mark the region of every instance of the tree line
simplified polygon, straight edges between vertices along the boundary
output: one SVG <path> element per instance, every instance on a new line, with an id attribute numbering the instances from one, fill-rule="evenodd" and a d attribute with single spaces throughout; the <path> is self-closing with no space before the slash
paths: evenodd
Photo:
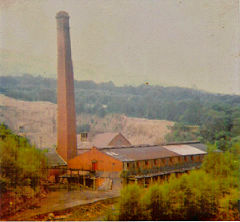
<path id="1" fill-rule="evenodd" d="M 116 87 L 113 82 L 101 83 L 96 83 L 92 81 L 75 81 L 75 89 L 76 113 L 88 113 L 97 115 L 103 117 L 109 113 L 117 113 L 124 114 L 131 117 L 136 117 L 152 119 L 158 119 L 174 121 L 180 123 L 184 127 L 187 125 L 198 125 L 199 129 L 196 135 L 174 136 L 173 140 L 181 140 L 185 138 L 200 138 L 203 142 L 217 143 L 220 148 L 226 147 L 231 145 L 231 141 L 240 134 L 240 96 L 234 95 L 228 95 L 208 93 L 203 91 L 177 87 L 171 87 L 155 86 L 143 84 L 137 87 L 129 86 Z M 56 103 L 56 79 L 44 78 L 40 76 L 35 77 L 31 75 L 26 74 L 21 76 L 4 76 L 0 77 L 0 93 L 18 99 L 30 101 L 48 101 Z M 176 124 L 175 130 L 175 132 L 180 128 Z"/>

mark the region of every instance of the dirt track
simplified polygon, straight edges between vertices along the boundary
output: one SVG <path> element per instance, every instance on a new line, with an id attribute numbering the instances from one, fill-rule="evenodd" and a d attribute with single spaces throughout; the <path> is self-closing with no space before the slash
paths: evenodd
<path id="1" fill-rule="evenodd" d="M 94 191 L 86 190 L 82 191 L 78 190 L 74 191 L 60 190 L 62 191 L 57 191 L 49 193 L 46 198 L 40 200 L 38 204 L 36 205 L 34 209 L 28 209 L 18 213 L 16 215 L 6 218 L 1 219 L 22 221 L 31 220 L 39 220 L 42 216 L 45 221 L 46 217 L 49 213 L 71 211 L 70 209 L 74 207 L 79 206 L 78 207 L 83 205 L 95 203 L 99 201 L 114 198 L 120 195 L 119 191 Z"/>
<path id="2" fill-rule="evenodd" d="M 110 198 L 102 200 L 96 201 L 92 203 L 81 205 L 63 210 L 57 211 L 50 213 L 38 215 L 29 219 L 34 220 L 45 220 L 43 221 L 52 220 L 75 221 L 101 221 L 106 219 L 106 216 L 109 211 L 114 211 L 114 206 L 117 202 L 118 198 Z"/>

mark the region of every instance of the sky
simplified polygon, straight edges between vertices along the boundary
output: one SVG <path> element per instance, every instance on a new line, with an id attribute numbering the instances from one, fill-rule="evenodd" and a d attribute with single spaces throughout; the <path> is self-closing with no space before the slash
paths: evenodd
<path id="1" fill-rule="evenodd" d="M 240 94 L 239 38 L 240 34 L 239 9 L 239 0 L 234 0 L 0 0 L 0 76 L 17 75 L 27 73 L 49 77 L 56 78 L 56 57 L 57 53 L 56 36 L 56 21 L 55 16 L 58 11 L 63 10 L 67 11 L 70 16 L 70 30 L 72 49 L 72 55 L 75 80 L 92 80 L 96 82 L 104 82 L 113 81 L 116 86 L 127 85 L 136 86 L 147 82 L 151 85 L 174 86 L 193 88 L 212 92 L 232 94 Z"/>

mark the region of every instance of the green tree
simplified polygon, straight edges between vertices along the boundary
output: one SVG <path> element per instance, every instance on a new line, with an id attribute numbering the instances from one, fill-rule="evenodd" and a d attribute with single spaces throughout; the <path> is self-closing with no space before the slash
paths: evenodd
<path id="1" fill-rule="evenodd" d="M 145 219 L 143 217 L 142 205 L 141 200 L 142 190 L 138 185 L 134 184 L 133 185 L 129 185 L 122 189 L 124 190 L 121 191 L 121 195 L 119 203 L 119 210 L 120 214 L 119 216 L 119 220 L 123 220 L 134 221 Z"/>

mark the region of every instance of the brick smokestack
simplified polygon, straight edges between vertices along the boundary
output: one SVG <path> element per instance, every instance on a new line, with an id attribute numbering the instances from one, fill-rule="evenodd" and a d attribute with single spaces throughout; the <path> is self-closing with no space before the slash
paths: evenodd
<path id="1" fill-rule="evenodd" d="M 57 132 L 57 151 L 60 156 L 66 161 L 76 156 L 77 154 L 76 126 L 76 120 L 74 90 L 74 86 L 73 69 L 71 55 L 71 48 L 69 28 L 69 14 L 63 11 L 59 11 L 56 16 L 57 24 L 57 57 L 58 63 L 57 68 L 58 76 L 57 85 L 58 83 L 57 96 L 58 110 L 57 119 L 58 123 Z"/>

